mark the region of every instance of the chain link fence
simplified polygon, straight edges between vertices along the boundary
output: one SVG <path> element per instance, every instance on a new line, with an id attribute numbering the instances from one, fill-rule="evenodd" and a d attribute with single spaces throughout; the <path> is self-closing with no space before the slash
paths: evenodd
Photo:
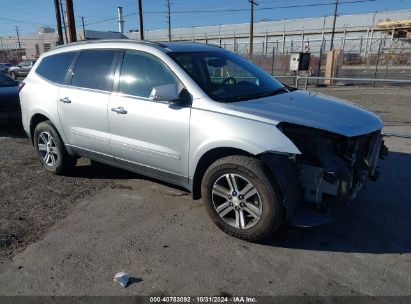
<path id="1" fill-rule="evenodd" d="M 334 49 L 340 49 L 342 57 L 336 70 L 334 77 L 353 78 L 372 78 L 411 79 L 411 38 L 395 38 L 383 30 L 375 28 L 361 29 L 345 29 L 335 32 Z M 219 45 L 224 48 L 243 55 L 268 72 L 276 76 L 294 76 L 296 72 L 290 71 L 290 54 L 307 50 L 311 53 L 311 57 L 309 70 L 297 73 L 305 75 L 324 77 L 326 67 L 327 55 L 331 45 L 331 32 L 312 31 L 311 33 L 297 32 L 295 31 L 276 35 L 254 36 L 253 55 L 249 55 L 249 37 L 245 34 L 219 37 L 195 34 L 191 36 L 179 37 L 176 41 L 189 41 Z"/>

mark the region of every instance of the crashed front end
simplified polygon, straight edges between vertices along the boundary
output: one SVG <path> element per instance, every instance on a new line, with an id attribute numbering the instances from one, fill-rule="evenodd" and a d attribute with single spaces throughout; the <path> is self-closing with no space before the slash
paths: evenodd
<path id="1" fill-rule="evenodd" d="M 355 198 L 358 192 L 364 185 L 368 178 L 374 181 L 378 178 L 379 172 L 377 165 L 378 158 L 384 159 L 388 154 L 388 150 L 384 143 L 380 130 L 359 136 L 349 137 L 313 128 L 287 123 L 282 123 L 277 126 L 297 147 L 302 154 L 296 156 L 294 160 L 299 187 L 305 202 L 313 203 L 319 207 L 326 201 L 330 200 L 345 201 Z"/>

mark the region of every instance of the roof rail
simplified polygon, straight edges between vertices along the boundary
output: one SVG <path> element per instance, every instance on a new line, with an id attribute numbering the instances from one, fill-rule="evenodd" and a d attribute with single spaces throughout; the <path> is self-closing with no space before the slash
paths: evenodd
<path id="1" fill-rule="evenodd" d="M 143 40 L 122 39 L 98 39 L 94 40 L 85 40 L 71 43 L 57 46 L 52 49 L 58 49 L 70 46 L 73 46 L 86 44 L 111 43 L 115 42 L 128 43 L 138 44 L 155 45 L 161 47 L 166 47 L 165 45 L 158 42 Z"/>
<path id="2" fill-rule="evenodd" d="M 163 47 L 167 47 L 167 44 L 175 44 L 173 43 L 179 44 L 177 43 L 186 44 L 193 44 L 204 45 L 212 47 L 222 48 L 222 47 L 216 44 L 205 43 L 201 42 L 193 41 L 169 41 L 171 42 L 158 43 Z"/>
<path id="3" fill-rule="evenodd" d="M 190 42 L 192 43 L 206 45 L 211 47 L 224 48 L 220 46 L 221 45 L 207 43 L 195 42 Z"/>

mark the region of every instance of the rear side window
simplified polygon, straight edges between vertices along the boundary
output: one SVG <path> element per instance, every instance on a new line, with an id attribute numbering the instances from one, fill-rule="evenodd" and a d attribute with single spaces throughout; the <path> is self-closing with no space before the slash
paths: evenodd
<path id="1" fill-rule="evenodd" d="M 82 51 L 79 56 L 74 70 L 71 85 L 79 87 L 108 91 L 111 89 L 112 78 L 110 77 L 112 65 L 115 53 L 115 50 L 89 50 L 87 51 Z"/>
<path id="2" fill-rule="evenodd" d="M 43 58 L 39 65 L 36 69 L 36 73 L 49 80 L 57 83 L 62 84 L 64 81 L 67 71 L 71 64 L 75 56 L 76 52 L 69 52 L 48 56 Z"/>

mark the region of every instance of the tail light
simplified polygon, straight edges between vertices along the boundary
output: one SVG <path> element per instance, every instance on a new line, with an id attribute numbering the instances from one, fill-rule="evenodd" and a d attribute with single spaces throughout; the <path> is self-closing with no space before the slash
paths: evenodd
<path id="1" fill-rule="evenodd" d="M 18 92 L 20 92 L 24 86 L 26 84 L 24 82 L 20 82 L 18 85 Z"/>

